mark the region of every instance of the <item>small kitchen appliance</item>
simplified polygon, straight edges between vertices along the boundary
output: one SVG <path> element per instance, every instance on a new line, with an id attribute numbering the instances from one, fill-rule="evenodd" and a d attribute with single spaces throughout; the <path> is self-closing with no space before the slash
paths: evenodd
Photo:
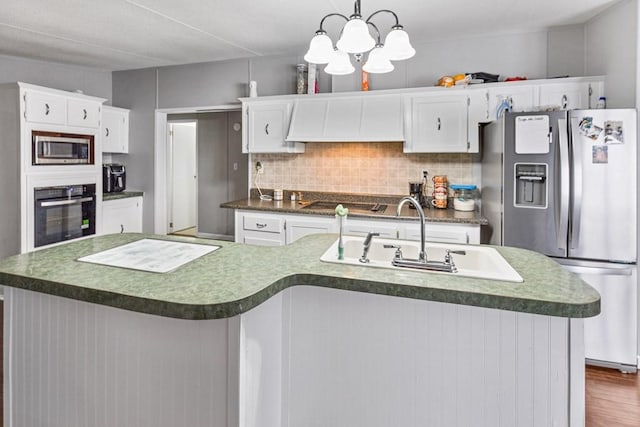
<path id="1" fill-rule="evenodd" d="M 615 367 L 624 371 L 636 371 L 638 363 L 637 194 L 637 115 L 634 109 L 597 109 L 547 112 L 508 112 L 499 120 L 486 125 L 483 130 L 482 184 L 481 199 L 482 214 L 489 219 L 491 236 L 483 236 L 483 242 L 533 250 L 553 258 L 566 269 L 575 273 L 599 292 L 601 297 L 601 314 L 584 320 L 585 352 L 587 363 Z M 626 187 L 634 191 L 623 191 Z"/>
<path id="2" fill-rule="evenodd" d="M 121 164 L 111 163 L 109 164 L 103 164 L 103 192 L 108 193 L 123 192 L 126 188 L 126 173 L 125 166 Z"/>
<path id="3" fill-rule="evenodd" d="M 425 202 L 423 196 L 423 183 L 421 182 L 409 182 L 409 190 L 410 196 L 416 200 L 421 206 L 425 206 Z M 410 204 L 410 208 L 415 209 L 415 207 L 414 206 Z"/>
<path id="4" fill-rule="evenodd" d="M 94 135 L 83 135 L 55 132 L 49 132 L 32 130 L 32 165 L 83 165 L 94 164 Z"/>

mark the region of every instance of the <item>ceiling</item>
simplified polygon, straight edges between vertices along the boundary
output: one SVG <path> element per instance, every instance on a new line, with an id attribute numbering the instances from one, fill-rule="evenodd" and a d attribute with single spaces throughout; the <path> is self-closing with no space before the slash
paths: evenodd
<path id="1" fill-rule="evenodd" d="M 121 70 L 272 55 L 303 55 L 323 16 L 329 13 L 352 14 L 353 0 L 324 0 L 304 1 L 280 0 L 5 0 L 0 8 L 0 54 L 87 66 L 105 70 Z M 461 0 L 455 1 L 433 0 L 422 1 L 362 0 L 362 15 L 366 17 L 378 9 L 393 9 L 410 35 L 413 44 L 448 38 L 463 38 L 480 34 L 533 31 L 555 26 L 583 23 L 620 0 Z M 373 20 L 384 35 L 394 23 L 390 14 L 379 14 Z M 329 18 L 324 26 L 334 41 L 343 23 L 340 18 Z"/>

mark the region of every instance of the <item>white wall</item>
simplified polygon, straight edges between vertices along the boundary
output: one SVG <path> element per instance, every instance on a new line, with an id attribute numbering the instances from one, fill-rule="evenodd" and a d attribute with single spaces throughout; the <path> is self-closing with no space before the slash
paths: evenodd
<path id="1" fill-rule="evenodd" d="M 112 73 L 85 67 L 48 62 L 4 55 L 0 55 L 0 83 L 9 83 L 19 81 L 67 91 L 82 90 L 85 94 L 105 98 L 111 101 L 112 95 Z"/>
<path id="2" fill-rule="evenodd" d="M 636 82 L 637 76 L 636 63 L 638 38 L 637 37 L 638 6 L 636 0 L 625 0 L 599 14 L 585 25 L 585 54 L 586 74 L 591 75 L 607 75 L 605 89 L 608 108 L 636 107 Z"/>

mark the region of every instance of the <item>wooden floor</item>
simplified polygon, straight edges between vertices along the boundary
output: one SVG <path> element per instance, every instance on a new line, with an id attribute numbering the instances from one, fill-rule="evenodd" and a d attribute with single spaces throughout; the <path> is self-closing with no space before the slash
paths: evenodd
<path id="1" fill-rule="evenodd" d="M 188 228 L 176 231 L 170 234 L 174 235 L 191 237 L 195 237 L 197 232 L 197 228 L 195 227 L 192 227 Z"/>
<path id="2" fill-rule="evenodd" d="M 640 427 L 640 374 L 624 374 L 617 370 L 587 366 L 586 371 L 586 427 Z"/>

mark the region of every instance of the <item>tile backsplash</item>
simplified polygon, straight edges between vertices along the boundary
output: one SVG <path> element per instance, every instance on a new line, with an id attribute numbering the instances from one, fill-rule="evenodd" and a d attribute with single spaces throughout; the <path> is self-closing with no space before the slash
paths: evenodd
<path id="1" fill-rule="evenodd" d="M 255 165 L 257 161 L 262 162 L 264 173 L 259 176 L 258 184 L 262 188 L 280 188 L 288 190 L 400 195 L 408 194 L 408 181 L 422 181 L 422 170 L 428 170 L 430 178 L 435 175 L 447 175 L 449 184 L 472 184 L 472 157 L 468 154 L 403 154 L 403 144 L 399 142 L 369 143 L 357 143 L 306 143 L 304 154 L 252 154 L 251 159 L 251 187 L 255 187 Z"/>

